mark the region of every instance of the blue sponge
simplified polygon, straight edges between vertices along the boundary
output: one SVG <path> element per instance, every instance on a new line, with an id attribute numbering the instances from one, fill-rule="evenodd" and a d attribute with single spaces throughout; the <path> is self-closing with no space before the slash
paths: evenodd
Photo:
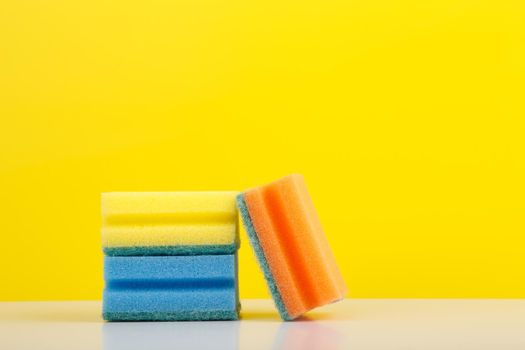
<path id="1" fill-rule="evenodd" d="M 106 285 L 103 296 L 103 316 L 106 321 L 158 321 L 181 320 L 227 320 L 238 319 L 239 311 L 239 304 L 237 284 L 237 255 L 227 255 L 169 256 L 123 257 L 105 256 L 104 261 L 104 274 Z"/>

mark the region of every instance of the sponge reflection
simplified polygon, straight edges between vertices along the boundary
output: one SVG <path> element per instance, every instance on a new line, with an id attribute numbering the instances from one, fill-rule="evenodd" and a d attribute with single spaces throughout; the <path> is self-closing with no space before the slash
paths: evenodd
<path id="1" fill-rule="evenodd" d="M 343 337 L 341 333 L 330 325 L 305 318 L 290 322 L 282 322 L 275 312 L 270 315 L 253 313 L 247 313 L 242 321 L 175 322 L 126 322 L 104 323 L 103 328 L 103 350 L 136 350 L 143 349 L 158 350 L 193 349 L 234 350 L 238 349 L 263 350 L 305 350 L 314 349 L 333 350 L 342 349 Z"/>
<path id="2" fill-rule="evenodd" d="M 191 349 L 239 349 L 239 322 L 235 321 L 212 321 L 208 322 L 151 322 L 117 323 L 107 323 L 103 325 L 103 350 L 141 350 L 145 349 L 158 350 Z"/>
<path id="3" fill-rule="evenodd" d="M 325 325 L 322 325 L 314 321 L 304 320 L 299 320 L 297 321 L 283 323 L 279 328 L 274 343 L 273 350 L 307 350 L 312 349 L 335 350 L 342 349 L 342 336 L 337 330 Z"/>

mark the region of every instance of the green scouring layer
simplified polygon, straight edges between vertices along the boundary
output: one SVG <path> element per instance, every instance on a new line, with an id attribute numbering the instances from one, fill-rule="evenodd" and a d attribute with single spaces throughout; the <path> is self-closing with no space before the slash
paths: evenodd
<path id="1" fill-rule="evenodd" d="M 261 267 L 274 301 L 282 319 L 286 321 L 293 320 L 289 316 L 284 304 L 280 293 L 277 287 L 266 258 L 255 229 L 253 225 L 251 217 L 243 195 L 241 194 L 237 196 L 237 203 L 244 226 L 249 237 L 250 242 Z"/>
<path id="2" fill-rule="evenodd" d="M 103 313 L 104 320 L 109 321 L 118 321 L 116 322 L 125 321 L 201 321 L 224 320 L 237 320 L 239 316 L 238 310 L 229 310 L 227 311 L 189 311 L 167 312 L 113 312 Z"/>
<path id="3" fill-rule="evenodd" d="M 177 255 L 211 255 L 230 254 L 234 254 L 238 247 L 237 243 L 226 245 L 196 245 L 174 246 L 143 246 L 121 247 L 104 247 L 103 250 L 104 254 L 108 256 L 154 256 Z"/>

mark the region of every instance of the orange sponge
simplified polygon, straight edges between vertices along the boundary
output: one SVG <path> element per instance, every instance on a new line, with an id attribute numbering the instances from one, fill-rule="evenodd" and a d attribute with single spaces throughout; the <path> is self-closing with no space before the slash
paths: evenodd
<path id="1" fill-rule="evenodd" d="M 290 175 L 268 185 L 250 190 L 238 196 L 237 203 L 252 246 L 254 249 L 282 318 L 286 320 L 291 320 L 314 308 L 342 299 L 346 291 L 346 287 L 333 255 L 306 187 L 303 177 L 299 175 Z"/>

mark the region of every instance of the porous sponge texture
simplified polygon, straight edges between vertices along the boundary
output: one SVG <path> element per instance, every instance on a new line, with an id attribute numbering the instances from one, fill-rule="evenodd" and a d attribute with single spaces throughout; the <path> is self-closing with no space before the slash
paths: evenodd
<path id="1" fill-rule="evenodd" d="M 281 301 L 276 300 L 276 304 L 283 303 L 288 315 L 280 314 L 284 319 L 293 319 L 314 308 L 342 299 L 346 292 L 345 284 L 327 240 L 302 175 L 290 175 L 268 185 L 249 190 L 242 195 L 249 215 L 241 215 L 245 226 L 248 218 L 258 239 L 260 248 L 255 244 L 254 249 L 261 249 L 265 260 L 259 259 L 261 266 L 267 265 L 272 279 L 275 283 Z"/>
<path id="2" fill-rule="evenodd" d="M 204 254 L 208 253 L 227 254 L 235 250 L 238 245 L 237 214 L 235 203 L 235 196 L 239 193 L 232 191 L 219 191 L 217 192 L 114 192 L 102 194 L 102 244 L 106 253 L 110 255 L 121 254 L 125 255 L 170 254 Z M 175 247 L 192 247 L 178 249 Z"/>
<path id="3" fill-rule="evenodd" d="M 250 241 L 252 247 L 262 270 L 271 294 L 279 313 L 283 320 L 291 320 L 285 307 L 280 293 L 277 287 L 272 273 L 267 261 L 258 237 L 256 232 L 253 226 L 251 218 L 243 195 L 241 193 L 237 198 L 237 203 L 241 217 Z"/>
<path id="4" fill-rule="evenodd" d="M 152 321 L 175 320 L 215 320 L 238 319 L 239 303 L 237 289 L 237 255 L 201 255 L 199 256 L 158 256 L 136 257 L 104 257 L 104 275 L 106 285 L 103 298 L 103 318 L 109 321 L 130 321 L 147 320 Z"/>
<path id="5" fill-rule="evenodd" d="M 228 245 L 191 245 L 169 246 L 141 246 L 119 247 L 104 247 L 103 250 L 106 256 L 158 256 L 181 255 L 205 255 L 228 254 L 234 254 L 238 248 L 238 244 L 230 244 Z"/>

